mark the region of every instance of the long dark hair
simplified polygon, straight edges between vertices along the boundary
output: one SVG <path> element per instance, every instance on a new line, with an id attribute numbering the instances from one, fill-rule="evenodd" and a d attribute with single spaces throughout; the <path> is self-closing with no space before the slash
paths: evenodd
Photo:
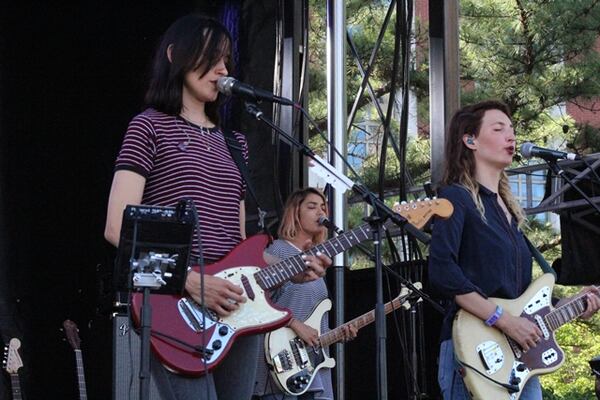
<path id="1" fill-rule="evenodd" d="M 476 179 L 476 165 L 473 151 L 466 146 L 463 141 L 463 135 L 470 135 L 474 137 L 479 136 L 482 121 L 486 111 L 491 110 L 498 110 L 507 115 L 511 120 L 511 112 L 508 106 L 500 101 L 488 100 L 464 107 L 457 111 L 453 116 L 450 122 L 445 143 L 445 174 L 443 180 L 446 185 L 458 184 L 464 187 L 469 191 L 474 202 L 484 219 L 484 208 L 479 193 L 479 184 Z M 499 194 L 502 198 L 511 212 L 517 219 L 518 223 L 522 224 L 525 220 L 525 214 L 518 202 L 512 194 L 506 173 L 502 172 L 499 184 Z"/>
<path id="2" fill-rule="evenodd" d="M 226 66 L 230 72 L 232 68 L 230 57 L 232 39 L 226 28 L 216 20 L 202 15 L 194 14 L 182 17 L 175 21 L 163 35 L 154 57 L 149 85 L 145 98 L 146 106 L 151 107 L 170 115 L 178 115 L 182 110 L 182 97 L 184 78 L 187 72 L 198 70 L 203 76 L 225 56 Z M 215 124 L 219 123 L 218 107 L 221 99 L 220 94 L 217 101 L 205 104 L 205 111 L 210 120 Z M 171 61 L 167 56 L 169 50 L 171 54 Z"/>

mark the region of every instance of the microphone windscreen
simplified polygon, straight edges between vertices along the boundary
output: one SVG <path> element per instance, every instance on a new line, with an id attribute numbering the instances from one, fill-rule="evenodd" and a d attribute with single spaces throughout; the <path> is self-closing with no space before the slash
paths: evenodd
<path id="1" fill-rule="evenodd" d="M 235 82 L 235 78 L 226 76 L 224 77 L 220 77 L 217 81 L 217 87 L 218 91 L 225 95 L 230 96 L 232 93 L 232 86 L 233 86 Z"/>
<path id="2" fill-rule="evenodd" d="M 534 155 L 532 155 L 532 151 L 533 147 L 535 147 L 532 143 L 528 142 L 521 144 L 520 150 L 521 154 L 526 158 L 530 158 Z"/>

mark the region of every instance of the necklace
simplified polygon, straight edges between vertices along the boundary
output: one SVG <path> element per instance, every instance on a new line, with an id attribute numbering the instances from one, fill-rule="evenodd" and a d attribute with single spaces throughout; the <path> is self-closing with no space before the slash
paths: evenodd
<path id="1" fill-rule="evenodd" d="M 194 127 L 188 121 L 188 120 L 182 117 L 182 118 L 185 123 L 185 129 L 182 128 L 179 122 L 179 118 L 176 118 L 176 123 L 180 130 L 180 131 L 184 132 L 186 136 L 186 140 L 184 142 L 180 142 L 177 146 L 181 151 L 187 151 L 187 148 L 191 142 L 192 138 L 190 135 L 189 131 L 194 131 Z M 200 142 L 203 144 L 206 151 L 210 151 L 211 150 L 208 138 L 210 132 L 207 128 L 201 125 L 197 125 L 200 131 L 201 138 Z"/>

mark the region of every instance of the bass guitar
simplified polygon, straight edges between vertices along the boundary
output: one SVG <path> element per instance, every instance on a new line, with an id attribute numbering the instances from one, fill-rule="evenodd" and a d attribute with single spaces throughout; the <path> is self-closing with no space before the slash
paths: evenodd
<path id="1" fill-rule="evenodd" d="M 151 331 L 151 347 L 160 362 L 174 372 L 190 376 L 198 376 L 210 371 L 225 357 L 237 337 L 270 331 L 285 325 L 291 317 L 289 311 L 273 304 L 266 292 L 280 285 L 306 269 L 302 256 L 323 253 L 331 257 L 351 247 L 372 237 L 370 224 L 365 224 L 318 245 L 303 253 L 268 266 L 262 256 L 269 239 L 266 235 L 256 235 L 242 242 L 220 261 L 205 267 L 205 273 L 225 279 L 242 288 L 247 299 L 237 310 L 223 318 L 212 311 L 205 309 L 188 296 L 160 295 L 149 295 L 152 308 Z M 394 210 L 420 229 L 434 214 L 446 219 L 453 211 L 452 205 L 447 199 L 434 199 L 396 205 Z M 132 297 L 132 315 L 135 323 L 139 326 L 141 317 L 142 294 L 136 292 Z"/>
<path id="2" fill-rule="evenodd" d="M 65 335 L 75 354 L 77 372 L 79 395 L 79 400 L 87 400 L 86 386 L 82 353 L 80 346 L 81 341 L 78 332 L 77 325 L 73 321 L 69 320 L 64 320 L 63 325 Z"/>
<path id="3" fill-rule="evenodd" d="M 293 329 L 286 327 L 275 330 L 266 334 L 264 343 L 266 360 L 270 367 L 273 379 L 280 389 L 292 396 L 300 396 L 308 390 L 318 371 L 322 368 L 334 368 L 335 360 L 327 355 L 324 349 L 344 339 L 344 327 L 351 325 L 358 330 L 371 323 L 375 320 L 375 311 L 372 310 L 326 333 L 319 336 L 319 346 L 308 346 L 298 337 Z M 325 313 L 331 309 L 332 303 L 328 298 L 318 304 L 304 323 L 315 329 L 320 333 L 321 321 Z M 403 288 L 397 297 L 384 305 L 384 312 L 387 314 L 404 306 L 407 310 L 410 306 L 407 301 L 411 294 L 409 289 Z M 420 289 L 421 283 L 415 283 L 414 286 Z"/>
<path id="4" fill-rule="evenodd" d="M 7 372 L 10 376 L 11 381 L 12 395 L 13 400 L 22 400 L 22 394 L 18 372 L 18 370 L 24 365 L 20 357 L 18 350 L 21 346 L 20 340 L 16 338 L 12 338 L 9 343 L 8 347 L 5 349 L 5 353 L 3 361 L 4 367 Z"/>
<path id="5" fill-rule="evenodd" d="M 531 377 L 552 372 L 558 369 L 564 363 L 564 353 L 555 340 L 555 330 L 581 315 L 585 310 L 587 305 L 585 295 L 578 296 L 555 309 L 550 302 L 554 283 L 554 275 L 544 274 L 532 283 L 529 287 L 519 298 L 512 300 L 489 298 L 503 308 L 505 312 L 525 318 L 536 324 L 543 333 L 541 341 L 525 353 L 515 341 L 496 328 L 486 326 L 482 320 L 464 310 L 458 311 L 453 326 L 453 339 L 456 357 L 465 369 L 464 382 L 473 399 L 498 400 L 519 400 L 522 389 Z"/>

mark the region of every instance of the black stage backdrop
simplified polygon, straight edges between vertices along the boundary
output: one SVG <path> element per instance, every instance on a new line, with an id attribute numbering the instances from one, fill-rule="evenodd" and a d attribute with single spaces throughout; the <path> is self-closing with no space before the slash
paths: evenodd
<path id="1" fill-rule="evenodd" d="M 0 8 L 0 174 L 0 332 L 4 344 L 12 337 L 21 337 L 24 366 L 20 372 L 26 399 L 77 398 L 74 356 L 60 329 L 65 318 L 71 319 L 79 325 L 90 400 L 110 398 L 111 364 L 110 296 L 100 296 L 103 273 L 112 267 L 112 251 L 103 238 L 106 203 L 112 177 L 113 163 L 128 122 L 142 107 L 143 92 L 150 59 L 159 36 L 177 17 L 197 10 L 218 17 L 224 6 L 237 6 L 242 13 L 260 15 L 261 28 L 239 25 L 245 35 L 256 35 L 243 37 L 256 49 L 240 51 L 243 62 L 256 57 L 251 66 L 260 70 L 242 69 L 243 74 L 272 85 L 274 42 L 274 2 L 184 1 L 85 1 L 72 3 L 24 1 L 4 3 Z M 253 152 L 266 150 L 250 165 L 258 187 L 266 209 L 273 210 L 272 152 L 263 148 L 270 145 L 270 135 L 254 131 L 247 135 Z M 4 372 L 0 381 L 0 398 L 9 398 L 7 380 Z"/>

